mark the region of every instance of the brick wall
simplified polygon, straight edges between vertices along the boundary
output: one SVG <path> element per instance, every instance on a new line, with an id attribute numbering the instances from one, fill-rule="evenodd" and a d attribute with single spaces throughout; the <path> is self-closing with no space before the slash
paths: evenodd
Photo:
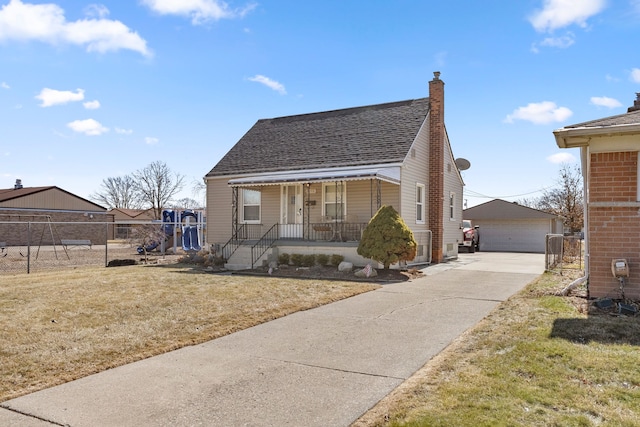
<path id="1" fill-rule="evenodd" d="M 591 297 L 620 297 L 619 283 L 611 273 L 611 259 L 624 258 L 629 262 L 630 276 L 625 286 L 625 296 L 631 298 L 640 298 L 640 208 L 637 204 L 637 170 L 638 152 L 633 152 L 591 153 L 590 162 L 588 225 L 590 256 L 589 263 L 589 292 Z"/>
<path id="2" fill-rule="evenodd" d="M 52 234 L 56 244 L 60 244 L 61 239 L 86 239 L 91 240 L 92 244 L 101 245 L 106 244 L 107 233 L 105 224 L 97 224 L 105 222 L 113 222 L 113 215 L 109 214 L 92 213 L 93 217 L 85 216 L 85 212 L 49 211 L 7 210 L 0 210 L 0 242 L 6 242 L 8 246 L 23 246 L 27 244 L 29 230 L 27 222 L 31 222 L 31 245 L 52 245 Z M 41 224 L 48 220 L 42 215 L 49 215 L 52 223 L 50 229 L 48 224 Z M 63 221 L 68 224 L 56 224 Z M 113 233 L 113 227 L 110 227 L 110 232 Z M 83 222 L 86 224 L 72 224 Z"/>
<path id="3" fill-rule="evenodd" d="M 430 104 L 429 117 L 429 175 L 428 180 L 429 184 L 428 191 L 428 224 L 432 234 L 432 262 L 439 263 L 443 261 L 444 224 L 444 147 L 445 141 L 444 118 L 444 82 L 439 79 L 439 72 L 435 72 L 434 79 L 429 82 L 429 100 Z"/>

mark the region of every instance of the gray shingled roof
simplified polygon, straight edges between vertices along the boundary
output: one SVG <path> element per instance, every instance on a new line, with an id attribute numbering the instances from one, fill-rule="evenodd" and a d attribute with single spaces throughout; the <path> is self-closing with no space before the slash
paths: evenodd
<path id="1" fill-rule="evenodd" d="M 623 114 L 599 119 L 594 120 L 576 124 L 567 126 L 563 129 L 569 129 L 591 127 L 608 127 L 612 126 L 625 125 L 640 124 L 640 110 L 637 110 Z"/>
<path id="2" fill-rule="evenodd" d="M 259 120 L 218 163 L 206 176 L 213 176 L 320 168 L 391 163 L 403 161 L 427 116 L 429 109 L 429 98 L 417 99 L 331 111 Z"/>

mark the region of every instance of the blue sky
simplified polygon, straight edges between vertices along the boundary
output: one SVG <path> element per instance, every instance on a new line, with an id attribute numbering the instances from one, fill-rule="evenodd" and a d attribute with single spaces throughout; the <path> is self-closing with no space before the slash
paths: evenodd
<path id="1" fill-rule="evenodd" d="M 0 5 L 0 188 L 12 188 L 17 178 L 26 186 L 54 185 L 86 198 L 98 189 L 104 178 L 127 175 L 159 159 L 186 178 L 187 186 L 180 197 L 202 198 L 190 190 L 257 120 L 424 97 L 435 70 L 445 83 L 445 121 L 455 156 L 469 159 L 472 168 L 463 172 L 466 206 L 470 207 L 497 198 L 512 200 L 536 197 L 557 183 L 561 163 L 579 164 L 579 152 L 557 148 L 551 131 L 569 124 L 625 113 L 640 90 L 640 0 L 530 0 L 442 1 L 408 0 L 386 1 L 222 1 L 212 0 L 67 1 L 1 0 Z"/>

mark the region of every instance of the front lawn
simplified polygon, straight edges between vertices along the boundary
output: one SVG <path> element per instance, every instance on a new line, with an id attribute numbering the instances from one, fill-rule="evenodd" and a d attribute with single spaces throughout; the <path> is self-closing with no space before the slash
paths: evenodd
<path id="1" fill-rule="evenodd" d="M 562 276 L 546 273 L 539 279 L 498 307 L 485 319 L 457 340 L 357 422 L 353 426 L 617 426 L 640 426 L 640 318 L 619 315 L 609 310 L 599 310 L 581 296 L 564 297 L 555 295 L 565 284 Z"/>
<path id="2" fill-rule="evenodd" d="M 0 286 L 0 402 L 104 370 L 189 345 L 200 343 L 298 311 L 322 305 L 377 288 L 377 284 L 350 282 L 222 275 L 200 272 L 191 267 L 172 264 L 163 266 L 135 266 L 111 268 L 81 268 L 32 274 L 3 275 Z"/>

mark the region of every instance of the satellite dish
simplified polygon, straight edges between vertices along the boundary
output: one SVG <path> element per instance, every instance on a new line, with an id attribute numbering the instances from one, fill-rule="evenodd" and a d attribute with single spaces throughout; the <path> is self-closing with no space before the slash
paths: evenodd
<path id="1" fill-rule="evenodd" d="M 462 158 L 458 158 L 454 160 L 457 167 L 460 171 L 463 171 L 469 169 L 471 165 L 469 161 L 466 159 Z"/>

